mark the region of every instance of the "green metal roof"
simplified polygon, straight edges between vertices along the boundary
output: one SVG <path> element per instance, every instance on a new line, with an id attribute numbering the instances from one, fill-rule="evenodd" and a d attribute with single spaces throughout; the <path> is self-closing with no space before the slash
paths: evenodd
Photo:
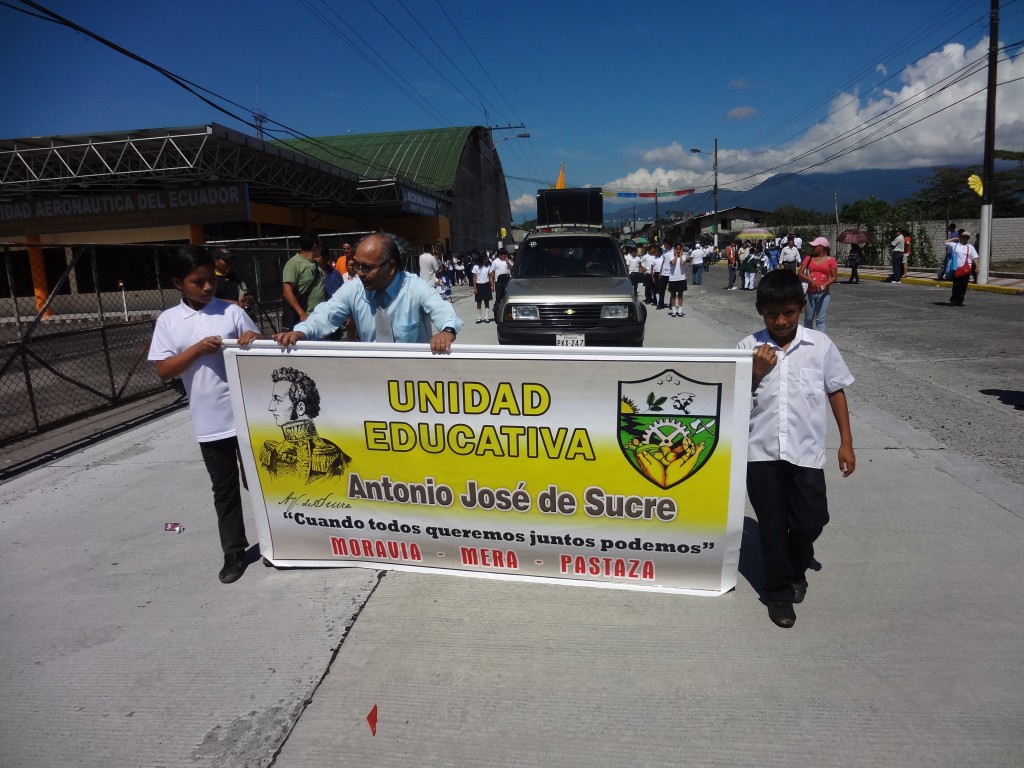
<path id="1" fill-rule="evenodd" d="M 342 168 L 366 178 L 380 178 L 400 175 L 424 186 L 442 190 L 452 189 L 463 151 L 471 134 L 478 127 L 470 126 L 412 131 L 320 137 L 311 140 L 299 139 L 283 140 L 278 143 L 322 161 Z"/>

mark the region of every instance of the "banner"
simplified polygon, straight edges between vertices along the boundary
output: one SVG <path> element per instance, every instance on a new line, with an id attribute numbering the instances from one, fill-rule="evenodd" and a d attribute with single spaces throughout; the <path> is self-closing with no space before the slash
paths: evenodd
<path id="1" fill-rule="evenodd" d="M 721 594 L 735 586 L 743 519 L 751 363 L 750 351 L 716 350 L 521 348 L 463 345 L 444 357 L 431 355 L 426 345 L 305 343 L 286 351 L 271 342 L 259 342 L 248 349 L 228 348 L 225 354 L 235 419 L 262 555 L 281 566 L 362 566 L 701 594 Z"/>

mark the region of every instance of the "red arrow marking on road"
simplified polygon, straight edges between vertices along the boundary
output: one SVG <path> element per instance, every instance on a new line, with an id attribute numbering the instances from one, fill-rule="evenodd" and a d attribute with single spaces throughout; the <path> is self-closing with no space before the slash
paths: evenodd
<path id="1" fill-rule="evenodd" d="M 370 728 L 371 734 L 375 736 L 376 732 L 377 722 L 378 709 L 376 703 L 371 710 L 366 718 Z"/>

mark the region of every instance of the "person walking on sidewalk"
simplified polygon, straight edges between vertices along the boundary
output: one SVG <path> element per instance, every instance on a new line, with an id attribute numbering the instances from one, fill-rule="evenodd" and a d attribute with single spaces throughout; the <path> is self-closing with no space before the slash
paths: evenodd
<path id="1" fill-rule="evenodd" d="M 830 301 L 830 286 L 837 281 L 837 261 L 831 256 L 829 241 L 824 237 L 819 237 L 810 243 L 814 250 L 813 254 L 804 261 L 798 272 L 798 277 L 808 284 L 805 323 L 806 327 L 815 329 L 822 333 L 826 333 L 826 317 Z"/>
<path id="2" fill-rule="evenodd" d="M 736 247 L 734 243 L 730 243 L 725 249 L 725 253 L 728 269 L 728 283 L 727 290 L 737 290 L 736 281 L 739 261 Z"/>
<path id="3" fill-rule="evenodd" d="M 847 260 L 847 264 L 851 271 L 850 277 L 847 283 L 854 284 L 859 284 L 859 272 L 858 270 L 860 262 L 863 256 L 863 252 L 860 244 L 855 243 L 851 245 L 850 253 Z"/>
<path id="4" fill-rule="evenodd" d="M 147 358 L 156 363 L 156 372 L 162 379 L 181 378 L 188 398 L 193 430 L 211 481 L 224 564 L 218 579 L 225 584 L 239 580 L 246 567 L 246 551 L 249 545 L 245 533 L 240 485 L 239 452 L 222 349 L 222 339 L 235 338 L 243 347 L 259 336 L 258 329 L 245 311 L 214 296 L 216 282 L 214 260 L 204 248 L 184 245 L 171 256 L 169 271 L 171 282 L 183 295 L 180 304 L 161 313 L 157 320 Z"/>
<path id="5" fill-rule="evenodd" d="M 805 302 L 800 278 L 786 269 L 765 275 L 757 289 L 756 308 L 766 328 L 739 341 L 738 348 L 753 350 L 752 403 L 749 425 L 747 492 L 757 520 L 765 571 L 762 590 L 771 620 L 781 628 L 793 627 L 796 617 L 793 605 L 804 600 L 807 588 L 806 571 L 814 557 L 813 545 L 829 520 L 825 478 L 826 400 L 839 431 L 838 467 L 845 478 L 855 471 L 856 462 L 845 390 L 855 380 L 837 348 L 826 335 L 800 325 Z"/>
<path id="6" fill-rule="evenodd" d="M 740 269 L 743 274 L 744 283 L 743 290 L 755 290 L 756 277 L 760 266 L 760 260 L 758 254 L 753 251 L 746 243 L 740 249 Z"/>
<path id="7" fill-rule="evenodd" d="M 889 282 L 900 285 L 903 274 L 903 266 L 905 247 L 905 239 L 901 229 L 896 229 L 896 236 L 891 244 L 892 249 L 892 274 Z"/>
<path id="8" fill-rule="evenodd" d="M 953 246 L 950 254 L 951 266 L 953 271 L 952 286 L 950 301 L 951 306 L 964 306 L 964 300 L 975 262 L 979 257 L 975 247 L 970 244 L 971 233 L 962 230 L 959 235 L 959 242 Z"/>
<path id="9" fill-rule="evenodd" d="M 707 252 L 698 241 L 690 255 L 690 259 L 693 277 L 693 284 L 696 286 L 702 284 L 702 279 Z"/>

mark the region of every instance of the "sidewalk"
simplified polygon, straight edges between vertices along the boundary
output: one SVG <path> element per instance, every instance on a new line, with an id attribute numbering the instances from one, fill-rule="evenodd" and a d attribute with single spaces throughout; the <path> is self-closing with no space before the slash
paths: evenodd
<path id="1" fill-rule="evenodd" d="M 774 628 L 754 590 L 761 577 L 758 547 L 748 519 L 737 589 L 721 598 L 698 598 L 354 569 L 276 571 L 254 563 L 236 585 L 220 585 L 215 577 L 221 561 L 207 478 L 184 411 L 177 411 L 6 483 L 0 515 L 0 674 L 6 685 L 0 708 L 0 764 L 7 768 L 65 766 L 523 766 L 769 766 L 773 765 L 1017 767 L 1024 755 L 1024 663 L 1019 652 L 1024 612 L 1024 493 L 1018 485 L 975 490 L 976 462 L 953 454 L 927 435 L 858 399 L 851 395 L 859 469 L 846 481 L 828 469 L 831 521 L 817 548 L 818 571 L 791 631 Z M 716 342 L 715 326 L 692 309 L 680 345 L 709 346 Z M 164 533 L 163 522 L 183 522 L 184 534 Z M 375 736 L 365 719 L 375 705 L 379 716 Z M 830 432 L 830 458 L 838 441 Z"/>
<path id="2" fill-rule="evenodd" d="M 988 284 L 980 285 L 973 282 L 968 284 L 968 290 L 982 291 L 1015 295 L 1024 295 L 1024 276 L 1002 277 L 990 276 Z M 941 281 L 936 279 L 936 270 L 908 270 L 908 275 L 902 278 L 901 283 L 905 283 L 921 285 L 933 285 L 938 287 L 951 288 L 951 281 L 945 280 Z M 861 279 L 866 280 L 885 281 L 892 273 L 891 268 L 871 267 L 859 267 L 858 272 Z M 840 266 L 838 272 L 840 281 L 848 280 L 850 275 L 850 269 Z"/>

